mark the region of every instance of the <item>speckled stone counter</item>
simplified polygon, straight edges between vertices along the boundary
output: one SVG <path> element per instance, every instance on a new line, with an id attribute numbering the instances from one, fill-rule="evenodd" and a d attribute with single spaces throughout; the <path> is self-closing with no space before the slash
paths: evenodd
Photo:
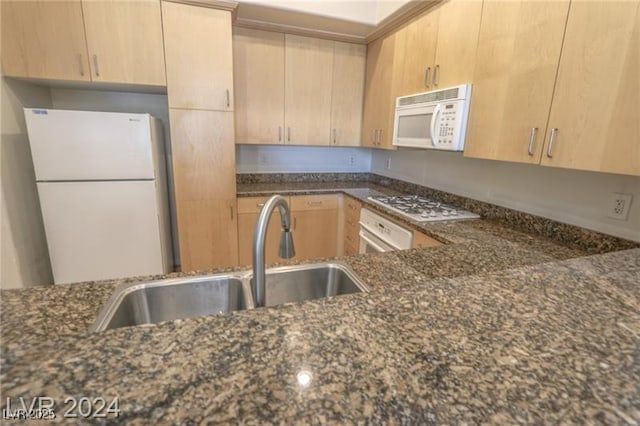
<path id="1" fill-rule="evenodd" d="M 369 292 L 270 308 L 91 333 L 86 330 L 117 284 L 125 280 L 6 291 L 0 293 L 2 408 L 8 398 L 43 396 L 54 398 L 60 418 L 65 396 L 119 398 L 121 417 L 106 420 L 138 424 L 233 423 L 390 423 L 416 424 L 493 423 L 640 423 L 640 248 L 584 257 L 601 244 L 567 244 L 493 220 L 428 224 L 405 223 L 446 243 L 440 247 L 340 258 L 368 285 Z M 387 187 L 355 181 L 351 182 L 310 183 L 267 189 L 262 182 L 238 187 L 241 196 L 308 191 L 342 192 L 365 201 L 370 191 L 394 191 Z M 300 372 L 311 378 L 307 386 L 299 383 Z"/>

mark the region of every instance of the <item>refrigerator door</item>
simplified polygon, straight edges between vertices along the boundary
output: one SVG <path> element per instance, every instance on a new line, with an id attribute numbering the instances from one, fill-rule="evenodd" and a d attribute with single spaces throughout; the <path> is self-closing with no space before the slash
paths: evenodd
<path id="1" fill-rule="evenodd" d="M 151 179 L 155 177 L 153 160 L 150 118 L 149 114 L 139 114 L 57 110 L 24 108 L 35 171 L 37 181 Z"/>
<path id="2" fill-rule="evenodd" d="M 154 181 L 113 181 L 109 182 L 71 182 L 55 183 L 49 182 L 37 184 L 55 284 L 167 273 L 169 268 L 163 260 L 162 247 Z"/>

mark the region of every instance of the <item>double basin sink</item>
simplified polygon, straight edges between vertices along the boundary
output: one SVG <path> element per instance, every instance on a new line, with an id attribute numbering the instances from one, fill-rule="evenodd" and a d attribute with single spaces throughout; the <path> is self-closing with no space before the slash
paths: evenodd
<path id="1" fill-rule="evenodd" d="M 95 331 L 145 324 L 150 324 L 171 320 L 196 317 L 255 308 L 252 293 L 252 271 L 217 274 L 205 276 L 170 279 L 150 282 L 126 284 L 118 287 L 103 308 L 90 330 Z M 339 263 L 320 263 L 314 264 L 272 268 L 266 270 L 266 306 L 274 306 L 282 304 L 368 291 L 366 287 L 347 265 Z"/>

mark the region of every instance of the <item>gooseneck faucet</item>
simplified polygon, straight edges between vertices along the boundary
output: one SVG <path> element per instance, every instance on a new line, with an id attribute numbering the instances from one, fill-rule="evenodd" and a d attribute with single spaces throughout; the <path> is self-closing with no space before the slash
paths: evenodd
<path id="1" fill-rule="evenodd" d="M 266 201 L 262 209 L 256 225 L 253 246 L 253 288 L 254 302 L 257 308 L 265 306 L 265 283 L 266 279 L 265 274 L 265 243 L 268 225 L 273 211 L 277 206 L 280 211 L 282 231 L 280 240 L 279 257 L 286 259 L 291 258 L 295 256 L 295 251 L 291 229 L 291 220 L 289 207 L 287 201 L 281 195 L 274 195 Z"/>

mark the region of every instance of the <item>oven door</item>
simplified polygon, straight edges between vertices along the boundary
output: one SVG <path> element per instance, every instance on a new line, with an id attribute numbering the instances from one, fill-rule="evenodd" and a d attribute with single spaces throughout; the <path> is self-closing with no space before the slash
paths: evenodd
<path id="1" fill-rule="evenodd" d="M 420 148 L 434 148 L 433 140 L 435 135 L 438 121 L 440 117 L 440 104 L 423 105 L 425 104 L 405 107 L 398 107 L 396 110 L 394 124 L 393 145 L 398 146 Z"/>
<path id="2" fill-rule="evenodd" d="M 377 253 L 395 251 L 396 249 L 379 238 L 361 226 L 359 235 L 360 237 L 360 243 L 359 252 L 360 254 L 369 253 Z"/>

